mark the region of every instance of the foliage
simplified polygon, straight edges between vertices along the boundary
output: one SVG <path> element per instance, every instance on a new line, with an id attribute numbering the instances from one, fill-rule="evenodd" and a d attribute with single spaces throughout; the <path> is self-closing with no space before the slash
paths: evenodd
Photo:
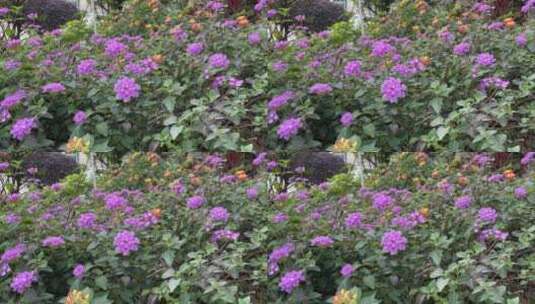
<path id="1" fill-rule="evenodd" d="M 131 3 L 119 14 L 112 14 L 100 26 L 100 32 L 89 36 L 87 27 L 73 22 L 61 32 L 48 33 L 19 41 L 6 42 L 9 46 L 0 59 L 6 70 L 0 77 L 1 95 L 4 100 L 22 89 L 26 96 L 16 104 L 3 106 L 0 130 L 0 146 L 5 150 L 78 147 L 119 157 L 132 150 L 187 151 L 239 151 L 325 149 L 343 138 L 351 140 L 353 148 L 362 152 L 427 151 L 459 150 L 468 151 L 524 151 L 533 148 L 534 128 L 532 122 L 535 116 L 532 105 L 534 78 L 530 69 L 534 60 L 534 43 L 533 20 L 497 22 L 486 14 L 474 12 L 471 4 L 451 6 L 403 2 L 388 16 L 371 20 L 364 35 L 353 33 L 348 22 L 335 26 L 331 37 L 327 31 L 316 34 L 294 30 L 292 41 L 276 40 L 282 37 L 267 14 L 269 5 L 259 11 L 254 23 L 244 15 L 232 20 L 223 9 L 188 6 L 182 2 L 172 2 L 165 5 L 152 1 Z M 132 96 L 122 101 L 115 85 L 128 76 Z M 34 118 L 29 136 L 13 125 L 22 118 Z M 210 57 L 217 53 L 226 55 L 228 62 L 219 67 L 210 67 Z M 491 53 L 496 62 L 484 67 L 476 62 L 479 54 Z M 80 63 L 87 59 L 94 60 L 94 71 L 84 74 L 78 71 Z M 471 45 L 467 55 L 456 54 L 453 50 L 461 41 Z M 51 83 L 66 88 L 59 93 L 43 92 L 43 87 Z M 294 93 L 279 106 L 269 103 L 287 91 Z M 189 54 L 187 48 L 193 43 L 203 43 L 200 54 Z M 344 113 L 352 115 L 352 122 L 343 126 L 339 120 Z M 81 111 L 87 117 L 82 123 L 74 123 L 74 116 Z M 322 93 L 311 90 L 316 84 L 328 90 Z M 22 140 L 14 139 L 13 129 L 18 129 Z"/>
<path id="2" fill-rule="evenodd" d="M 187 303 L 322 303 L 329 299 L 336 303 L 357 297 L 359 303 L 467 303 L 517 303 L 528 298 L 529 282 L 533 282 L 534 200 L 533 155 L 524 157 L 520 166 L 517 161 L 497 170 L 491 167 L 492 155 L 428 155 L 421 153 L 401 153 L 370 172 L 363 186 L 350 174 L 342 174 L 319 186 L 298 182 L 292 192 L 274 192 L 268 181 L 273 180 L 264 165 L 273 160 L 270 156 L 241 172 L 223 170 L 222 158 L 210 154 L 203 157 L 134 153 L 125 159 L 123 165 L 104 171 L 98 181 L 98 188 L 92 190 L 81 175 L 71 175 L 58 185 L 11 197 L 0 206 L 3 217 L 0 223 L 0 251 L 4 260 L 0 282 L 0 298 L 3 303 L 56 302 L 65 297 L 91 297 L 95 303 L 128 302 Z M 399 231 L 408 242 L 391 254 L 385 252 L 384 237 L 390 231 Z M 13 291 L 14 276 L 24 271 L 33 271 L 37 279 L 28 283 L 20 295 Z M 302 271 L 303 281 L 290 288 L 280 280 L 291 271 Z M 117 235 L 125 231 L 133 232 L 139 241 L 121 245 L 118 250 Z M 469 195 L 470 201 L 467 206 L 458 205 L 458 198 Z M 64 242 L 50 240 L 42 242 L 50 236 L 61 236 Z M 190 203 L 195 196 L 201 196 L 200 206 Z M 315 240 L 319 236 L 329 237 L 332 242 Z M 489 229 L 499 229 L 495 237 L 488 234 Z M 83 271 L 72 272 L 77 265 L 83 265 Z M 12 248 L 23 249 L 20 254 L 13 254 Z M 280 161 L 276 172 L 284 170 Z M 496 209 L 496 216 L 485 207 Z M 282 291 L 280 286 L 287 286 L 288 293 Z"/>

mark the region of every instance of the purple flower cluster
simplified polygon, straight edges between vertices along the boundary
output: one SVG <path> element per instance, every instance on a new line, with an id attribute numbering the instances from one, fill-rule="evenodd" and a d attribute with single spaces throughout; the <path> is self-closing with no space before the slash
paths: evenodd
<path id="1" fill-rule="evenodd" d="M 508 233 L 495 228 L 490 228 L 482 231 L 481 232 L 478 238 L 479 241 L 483 242 L 490 238 L 501 241 L 505 241 L 508 236 Z"/>
<path id="2" fill-rule="evenodd" d="M 295 93 L 291 91 L 286 91 L 281 94 L 273 97 L 269 102 L 268 105 L 268 109 L 272 111 L 276 111 L 277 110 L 286 104 L 292 99 L 295 97 Z"/>
<path id="3" fill-rule="evenodd" d="M 528 14 L 531 10 L 535 10 L 535 0 L 526 0 L 526 1 L 521 8 L 521 12 L 525 14 Z"/>
<path id="4" fill-rule="evenodd" d="M 192 43 L 188 45 L 186 51 L 188 54 L 193 56 L 198 55 L 203 52 L 204 48 L 204 47 L 203 43 L 199 42 L 195 42 L 197 43 Z"/>
<path id="5" fill-rule="evenodd" d="M 309 93 L 311 94 L 320 95 L 324 95 L 329 94 L 333 90 L 331 86 L 329 84 L 323 83 L 316 83 L 309 88 Z"/>
<path id="6" fill-rule="evenodd" d="M 32 284 L 38 280 L 37 275 L 34 271 L 28 271 L 24 272 L 21 272 L 16 274 L 12 280 L 10 286 L 12 290 L 19 294 L 23 294 L 27 289 L 31 287 Z"/>
<path id="7" fill-rule="evenodd" d="M 20 103 L 23 99 L 27 97 L 27 93 L 23 90 L 18 90 L 13 93 L 9 95 L 6 96 L 0 103 L 0 107 L 8 110 L 14 106 Z"/>
<path id="8" fill-rule="evenodd" d="M 63 238 L 60 236 L 49 236 L 42 241 L 42 245 L 45 247 L 49 247 L 54 248 L 62 246 L 65 242 Z"/>
<path id="9" fill-rule="evenodd" d="M 302 127 L 302 123 L 300 118 L 288 118 L 287 120 L 283 121 L 277 130 L 278 137 L 287 141 L 298 133 L 300 128 Z"/>
<path id="10" fill-rule="evenodd" d="M 402 81 L 396 78 L 392 77 L 388 77 L 383 83 L 381 87 L 381 91 L 382 93 L 383 99 L 391 103 L 397 103 L 399 99 L 404 98 L 406 95 L 407 88 Z"/>
<path id="11" fill-rule="evenodd" d="M 268 275 L 272 275 L 278 272 L 279 270 L 279 265 L 278 265 L 280 261 L 290 256 L 295 249 L 295 246 L 291 243 L 287 243 L 283 245 L 274 249 L 270 254 L 268 258 Z"/>
<path id="12" fill-rule="evenodd" d="M 79 64 L 77 66 L 77 74 L 81 76 L 89 75 L 95 72 L 96 62 L 95 60 L 91 59 L 84 59 L 86 60 L 81 60 Z"/>
<path id="13" fill-rule="evenodd" d="M 226 69 L 230 66 L 230 61 L 226 55 L 221 53 L 218 53 L 211 55 L 208 60 L 210 67 L 214 69 Z"/>
<path id="14" fill-rule="evenodd" d="M 354 270 L 353 266 L 350 264 L 345 264 L 341 267 L 340 274 L 343 276 L 341 277 L 347 278 L 351 277 L 352 273 L 353 275 Z"/>
<path id="15" fill-rule="evenodd" d="M 300 283 L 305 281 L 304 272 L 302 271 L 291 271 L 284 274 L 279 283 L 279 285 L 280 289 L 288 294 L 292 293 L 292 291 L 300 285 Z"/>
<path id="16" fill-rule="evenodd" d="M 348 215 L 345 220 L 345 226 L 349 229 L 355 229 L 360 227 L 362 223 L 362 214 L 359 212 L 355 212 Z"/>
<path id="17" fill-rule="evenodd" d="M 493 54 L 489 53 L 480 53 L 476 58 L 476 64 L 487 67 L 491 66 L 495 64 L 496 60 Z"/>
<path id="18" fill-rule="evenodd" d="M 128 201 L 123 197 L 117 193 L 109 193 L 111 194 L 107 194 L 104 198 L 105 205 L 108 210 L 114 210 L 123 209 L 128 206 Z"/>
<path id="19" fill-rule="evenodd" d="M 27 136 L 31 133 L 32 129 L 37 127 L 35 118 L 21 118 L 16 121 L 11 127 L 10 133 L 12 137 L 20 141 L 21 141 Z"/>
<path id="20" fill-rule="evenodd" d="M 465 209 L 469 208 L 472 202 L 472 198 L 470 196 L 466 195 L 459 197 L 455 200 L 455 207 L 459 209 Z"/>
<path id="21" fill-rule="evenodd" d="M 385 210 L 392 205 L 393 201 L 392 197 L 383 192 L 378 192 L 380 193 L 376 193 L 373 197 L 373 207 L 378 210 L 383 211 Z"/>
<path id="22" fill-rule="evenodd" d="M 105 54 L 110 58 L 115 58 L 127 51 L 127 46 L 116 39 L 110 39 L 106 42 L 105 47 Z"/>
<path id="23" fill-rule="evenodd" d="M 406 250 L 407 240 L 400 231 L 391 230 L 393 231 L 385 232 L 383 235 L 381 242 L 383 248 L 383 252 L 387 252 L 391 255 L 394 255 L 401 251 Z"/>
<path id="24" fill-rule="evenodd" d="M 117 99 L 122 101 L 126 103 L 139 96 L 141 88 L 134 79 L 123 76 L 117 80 L 114 86 L 114 89 Z"/>
<path id="25" fill-rule="evenodd" d="M 350 77 L 357 77 L 361 75 L 361 62 L 358 60 L 352 60 L 347 63 L 344 68 L 344 75 Z"/>
<path id="26" fill-rule="evenodd" d="M 334 243 L 334 241 L 328 236 L 316 236 L 318 237 L 314 237 L 310 242 L 312 246 L 323 247 L 329 247 L 333 245 Z"/>
<path id="27" fill-rule="evenodd" d="M 152 213 L 150 212 L 146 212 L 138 216 L 130 217 L 124 220 L 124 224 L 135 229 L 140 230 L 145 229 L 159 222 L 159 218 Z"/>
<path id="28" fill-rule="evenodd" d="M 525 187 L 520 186 L 520 187 L 515 188 L 514 193 L 515 198 L 520 199 L 525 199 L 527 197 L 528 193 Z"/>
<path id="29" fill-rule="evenodd" d="M 494 223 L 496 220 L 498 215 L 496 210 L 492 208 L 486 207 L 485 208 L 481 208 L 478 213 L 478 219 L 481 221 L 490 223 Z"/>
<path id="30" fill-rule="evenodd" d="M 204 197 L 200 196 L 194 196 L 187 199 L 187 207 L 190 209 L 197 209 L 199 208 L 206 202 Z"/>
<path id="31" fill-rule="evenodd" d="M 43 93 L 57 93 L 65 91 L 65 87 L 60 83 L 50 83 L 45 85 L 41 88 Z"/>
<path id="32" fill-rule="evenodd" d="M 493 76 L 491 77 L 487 77 L 481 80 L 479 87 L 480 90 L 485 91 L 490 87 L 494 87 L 494 88 L 503 90 L 507 88 L 509 84 L 509 81 L 505 80 L 502 79 L 498 77 Z"/>
<path id="33" fill-rule="evenodd" d="M 469 53 L 471 48 L 471 47 L 470 43 L 466 42 L 462 42 L 454 46 L 453 51 L 454 54 L 458 56 L 463 56 Z"/>
<path id="34" fill-rule="evenodd" d="M 393 53 L 397 50 L 391 45 L 385 41 L 384 40 L 380 40 L 378 41 L 377 41 L 372 44 L 372 48 L 371 55 L 374 57 L 383 57 L 388 54 Z"/>
<path id="35" fill-rule="evenodd" d="M 115 251 L 120 254 L 126 256 L 133 252 L 137 251 L 139 246 L 140 242 L 134 233 L 126 230 L 123 230 L 115 235 L 114 241 Z"/>
<path id="36" fill-rule="evenodd" d="M 246 189 L 246 194 L 248 199 L 252 200 L 257 198 L 259 193 L 258 194 L 258 189 L 254 187 L 253 187 Z"/>
<path id="37" fill-rule="evenodd" d="M 0 258 L 0 264 L 8 264 L 16 260 L 22 256 L 25 252 L 27 247 L 23 244 L 17 244 L 16 246 L 6 249 Z"/>
<path id="38" fill-rule="evenodd" d="M 75 278 L 79 279 L 83 278 L 84 275 L 86 270 L 84 265 L 82 264 L 77 264 L 74 268 L 73 270 L 73 274 Z"/>
<path id="39" fill-rule="evenodd" d="M 236 241 L 240 235 L 240 233 L 225 229 L 221 229 L 213 232 L 211 239 L 211 241 L 215 243 L 221 240 L 227 240 Z"/>
<path id="40" fill-rule="evenodd" d="M 87 116 L 85 112 L 83 111 L 77 111 L 74 116 L 73 118 L 73 122 L 77 125 L 81 125 L 85 123 L 87 119 Z"/>
<path id="41" fill-rule="evenodd" d="M 85 212 L 87 213 L 82 213 L 79 217 L 77 221 L 77 226 L 82 229 L 91 229 L 95 227 L 97 216 L 92 212 Z"/>
<path id="42" fill-rule="evenodd" d="M 260 33 L 258 32 L 253 32 L 248 35 L 248 40 L 249 44 L 253 45 L 257 45 L 261 43 L 262 39 L 262 37 Z"/>
<path id="43" fill-rule="evenodd" d="M 209 215 L 210 219 L 215 222 L 226 222 L 228 219 L 230 215 L 226 208 L 222 207 L 215 207 L 211 209 Z"/>

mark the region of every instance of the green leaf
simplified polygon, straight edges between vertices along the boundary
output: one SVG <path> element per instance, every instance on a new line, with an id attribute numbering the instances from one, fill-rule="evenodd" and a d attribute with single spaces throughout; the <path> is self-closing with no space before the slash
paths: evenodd
<path id="1" fill-rule="evenodd" d="M 103 290 L 107 290 L 108 288 L 108 282 L 106 277 L 104 276 L 100 276 L 95 279 L 95 285 L 101 289 Z"/>
<path id="2" fill-rule="evenodd" d="M 170 250 L 166 250 L 162 255 L 162 257 L 167 265 L 171 267 L 175 256 L 175 252 Z"/>
<path id="3" fill-rule="evenodd" d="M 164 120 L 163 124 L 166 126 L 172 125 L 176 123 L 177 121 L 177 117 L 175 115 L 171 115 L 169 116 Z"/>
<path id="4" fill-rule="evenodd" d="M 104 136 L 108 136 L 109 132 L 108 131 L 108 126 L 106 122 L 101 122 L 96 125 L 96 131 L 100 134 Z"/>
<path id="5" fill-rule="evenodd" d="M 433 262 L 436 266 L 439 266 L 442 258 L 442 251 L 440 250 L 436 250 L 432 252 L 431 252 L 430 256 Z"/>
<path id="6" fill-rule="evenodd" d="M 250 304 L 251 302 L 251 300 L 249 296 L 245 298 L 241 298 L 238 300 L 238 304 Z"/>
<path id="7" fill-rule="evenodd" d="M 375 289 L 375 277 L 372 275 L 368 275 L 363 278 L 363 281 L 365 285 L 372 289 Z"/>
<path id="8" fill-rule="evenodd" d="M 449 279 L 445 278 L 439 278 L 436 283 L 437 288 L 440 293 L 448 284 L 449 282 Z"/>
<path id="9" fill-rule="evenodd" d="M 109 300 L 106 292 L 106 294 L 98 296 L 92 299 L 91 302 L 93 304 L 111 304 L 114 302 L 110 300 Z"/>
<path id="10" fill-rule="evenodd" d="M 108 146 L 108 141 L 104 141 L 106 142 L 99 143 L 92 146 L 91 151 L 91 152 L 100 153 L 104 153 L 109 152 L 113 150 L 113 148 Z"/>
<path id="11" fill-rule="evenodd" d="M 178 136 L 183 130 L 184 128 L 184 126 L 180 125 L 182 126 L 173 125 L 170 129 L 170 134 L 172 139 L 175 140 Z"/>
<path id="12" fill-rule="evenodd" d="M 173 292 L 180 284 L 181 280 L 179 279 L 172 279 L 168 281 L 167 284 L 170 291 L 171 292 Z"/>
<path id="13" fill-rule="evenodd" d="M 166 110 L 172 113 L 174 110 L 176 103 L 176 99 L 172 96 L 167 96 L 163 101 L 164 107 L 165 105 Z"/>
<path id="14" fill-rule="evenodd" d="M 442 99 L 440 98 L 436 98 L 432 100 L 431 100 L 430 104 L 434 111 L 438 114 L 440 113 L 442 106 Z"/>
<path id="15" fill-rule="evenodd" d="M 440 126 L 437 130 L 436 132 L 437 132 L 438 139 L 441 140 L 447 135 L 449 131 L 449 127 Z"/>

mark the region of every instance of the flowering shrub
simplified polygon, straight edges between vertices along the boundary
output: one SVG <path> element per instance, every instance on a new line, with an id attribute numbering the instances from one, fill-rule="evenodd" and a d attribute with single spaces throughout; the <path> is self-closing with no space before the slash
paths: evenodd
<path id="1" fill-rule="evenodd" d="M 530 153 L 502 168 L 493 167 L 493 155 L 473 154 L 429 155 L 421 153 L 400 153 L 370 171 L 362 184 L 350 174 L 342 173 L 319 185 L 311 185 L 302 178 L 295 179 L 293 192 L 279 192 L 273 174 L 283 174 L 283 160 L 275 169 L 273 155 L 265 155 L 238 169 L 224 170 L 224 160 L 216 155 L 169 156 L 164 158 L 154 154 L 135 153 L 127 157 L 123 165 L 104 171 L 97 182 L 97 188 L 91 189 L 82 175 L 70 175 L 61 184 L 3 198 L 0 209 L 0 300 L 4 303 L 59 301 L 65 297 L 87 299 L 100 303 L 123 302 L 194 303 L 262 303 L 321 302 L 330 299 L 335 303 L 358 299 L 357 303 L 438 302 L 518 303 L 531 297 L 529 282 L 533 282 L 534 202 L 535 153 Z"/>
<path id="2" fill-rule="evenodd" d="M 116 157 L 133 150 L 249 151 L 271 149 L 327 148 L 341 138 L 352 140 L 354 148 L 363 151 L 437 150 L 520 151 L 533 149 L 533 110 L 530 102 L 533 98 L 534 27 L 529 3 L 512 19 L 494 20 L 482 3 L 470 1 L 466 4 L 429 6 L 405 1 L 385 20 L 373 18 L 364 34 L 349 34 L 348 24 L 336 26 L 334 30 L 311 34 L 300 26 L 295 26 L 292 40 L 282 40 L 272 21 L 273 9 L 269 1 L 259 1 L 253 24 L 245 15 L 232 20 L 225 12 L 223 3 L 214 1 L 192 9 L 177 4 L 159 5 L 157 1 L 144 2 L 134 1 L 119 15 L 109 15 L 94 34 L 83 24 L 73 23 L 61 30 L 5 41 L 0 61 L 4 72 L 0 78 L 0 146 L 2 150 L 39 149 L 46 147 L 114 153 Z M 414 28 L 409 31 L 404 24 L 410 21 Z M 384 27 L 374 26 L 380 20 Z"/>

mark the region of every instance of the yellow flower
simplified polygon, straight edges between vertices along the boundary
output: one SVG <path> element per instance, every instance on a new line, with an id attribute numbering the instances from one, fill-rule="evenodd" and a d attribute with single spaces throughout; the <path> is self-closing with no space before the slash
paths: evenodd
<path id="1" fill-rule="evenodd" d="M 336 141 L 332 148 L 334 152 L 351 152 L 356 150 L 356 142 L 350 139 L 345 138 L 341 138 Z"/>
<path id="2" fill-rule="evenodd" d="M 67 152 L 69 153 L 73 153 L 78 152 L 87 153 L 89 150 L 89 144 L 82 138 L 76 137 L 70 138 L 67 144 Z"/>
<path id="3" fill-rule="evenodd" d="M 69 293 L 66 298 L 65 303 L 66 304 L 90 304 L 90 295 L 81 291 L 73 289 L 69 291 Z"/>
<path id="4" fill-rule="evenodd" d="M 341 289 L 341 290 L 337 292 L 333 299 L 332 303 L 335 304 L 358 304 L 358 299 L 357 294 L 354 293 L 354 292 L 343 289 Z"/>

